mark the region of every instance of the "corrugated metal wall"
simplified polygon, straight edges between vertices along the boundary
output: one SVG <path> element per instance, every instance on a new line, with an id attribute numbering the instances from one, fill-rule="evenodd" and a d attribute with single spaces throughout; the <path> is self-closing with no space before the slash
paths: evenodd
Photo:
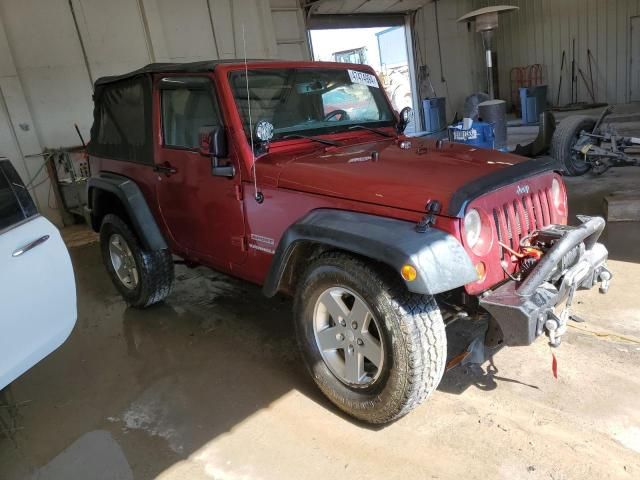
<path id="1" fill-rule="evenodd" d="M 496 37 L 496 48 L 499 58 L 500 80 L 500 96 L 505 99 L 509 98 L 510 72 L 513 67 L 524 66 L 538 63 L 543 65 L 546 82 L 549 86 L 549 100 L 555 103 L 557 98 L 562 52 L 566 52 L 565 64 L 560 104 L 571 102 L 571 77 L 572 39 L 576 42 L 576 71 L 578 78 L 578 101 L 590 101 L 590 96 L 577 68 L 581 68 L 590 84 L 587 50 L 591 50 L 593 56 L 592 63 L 594 91 L 597 101 L 616 103 L 629 102 L 630 52 L 630 18 L 640 15 L 640 0 L 508 0 L 473 0 L 472 9 L 507 3 L 521 8 L 517 12 L 502 14 L 499 20 L 500 24 Z M 480 37 L 475 33 L 476 64 L 481 67 L 483 58 Z"/>
<path id="2" fill-rule="evenodd" d="M 25 181 L 38 186 L 31 191 L 43 213 L 55 221 L 60 221 L 39 154 L 43 149 L 80 144 L 74 129 L 74 123 L 78 124 L 84 136 L 88 139 L 92 118 L 91 83 L 99 76 L 124 73 L 152 62 L 182 62 L 209 59 L 243 57 L 242 25 L 245 25 L 247 57 L 252 58 L 278 58 L 303 59 L 309 57 L 302 13 L 296 0 L 47 0 L 0 0 L 0 154 L 10 158 Z"/>
<path id="3" fill-rule="evenodd" d="M 466 96 L 476 91 L 477 64 L 474 60 L 475 42 L 475 33 L 467 31 L 466 24 L 456 23 L 457 19 L 472 9 L 472 0 L 440 0 L 437 5 L 438 19 L 438 25 L 436 25 L 436 2 L 431 2 L 416 12 L 414 30 L 417 70 L 422 65 L 427 67 L 430 73 L 430 77 L 437 96 L 445 96 L 447 100 L 447 117 L 450 121 L 456 111 L 462 113 L 463 104 Z M 421 96 L 432 96 L 428 83 L 423 80 L 420 90 Z M 442 55 L 442 61 L 440 62 L 438 46 L 438 29 L 440 38 L 440 47 Z"/>
<path id="4" fill-rule="evenodd" d="M 299 0 L 270 0 L 271 12 L 276 40 L 277 46 L 277 58 L 297 60 L 310 59 L 310 54 L 305 23 L 304 13 L 298 1 Z"/>

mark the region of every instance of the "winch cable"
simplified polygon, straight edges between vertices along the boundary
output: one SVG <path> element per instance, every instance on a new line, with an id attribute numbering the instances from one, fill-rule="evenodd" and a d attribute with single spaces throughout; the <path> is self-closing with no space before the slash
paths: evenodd
<path id="1" fill-rule="evenodd" d="M 580 327 L 574 324 L 567 324 L 567 326 L 584 334 L 587 334 L 595 337 L 599 339 L 608 339 L 612 340 L 616 339 L 639 345 L 640 345 L 640 339 L 633 337 L 605 331 L 598 332 L 584 327 Z M 552 371 L 554 378 L 558 379 L 558 362 L 554 351 L 550 345 L 549 347 L 552 358 Z"/>
<path id="2" fill-rule="evenodd" d="M 591 330 L 591 329 L 573 324 L 568 324 L 568 326 L 582 333 L 590 335 L 600 339 L 616 339 L 635 344 L 640 345 L 640 339 L 632 336 L 617 333 L 604 330 L 600 331 Z"/>

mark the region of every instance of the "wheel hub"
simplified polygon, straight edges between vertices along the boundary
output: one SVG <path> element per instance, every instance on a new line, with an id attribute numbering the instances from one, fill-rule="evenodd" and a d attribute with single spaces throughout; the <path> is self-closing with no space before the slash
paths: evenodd
<path id="1" fill-rule="evenodd" d="M 109 240 L 109 253 L 112 266 L 120 282 L 128 289 L 132 290 L 137 287 L 139 280 L 139 275 L 134 256 L 129 246 L 123 237 L 117 233 L 112 235 Z"/>
<path id="2" fill-rule="evenodd" d="M 364 300 L 354 292 L 344 287 L 333 287 L 326 290 L 319 296 L 314 309 L 314 333 L 316 344 L 325 363 L 329 369 L 339 380 L 347 385 L 360 388 L 369 386 L 378 379 L 384 365 L 384 347 L 379 323 Z"/>

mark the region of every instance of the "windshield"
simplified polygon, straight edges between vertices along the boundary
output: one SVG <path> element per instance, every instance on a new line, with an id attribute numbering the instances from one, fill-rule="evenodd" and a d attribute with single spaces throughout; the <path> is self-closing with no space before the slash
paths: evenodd
<path id="1" fill-rule="evenodd" d="M 295 134 L 313 135 L 346 131 L 354 125 L 365 125 L 371 127 L 392 126 L 395 122 L 394 115 L 375 76 L 365 72 L 343 69 L 326 69 L 292 68 L 290 69 L 257 69 L 248 71 L 249 94 L 252 120 L 253 126 L 260 120 L 266 120 L 274 125 L 274 140 Z M 235 100 L 245 131 L 249 136 L 249 105 L 245 71 L 235 71 L 230 73 L 229 79 Z"/>

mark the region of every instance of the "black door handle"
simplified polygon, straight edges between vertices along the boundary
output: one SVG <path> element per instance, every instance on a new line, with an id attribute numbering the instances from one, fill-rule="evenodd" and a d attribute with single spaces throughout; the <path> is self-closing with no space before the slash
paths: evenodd
<path id="1" fill-rule="evenodd" d="M 159 173 L 163 173 L 168 176 L 177 173 L 177 169 L 173 167 L 167 163 L 163 164 L 157 165 L 154 165 L 153 169 L 154 171 Z"/>

